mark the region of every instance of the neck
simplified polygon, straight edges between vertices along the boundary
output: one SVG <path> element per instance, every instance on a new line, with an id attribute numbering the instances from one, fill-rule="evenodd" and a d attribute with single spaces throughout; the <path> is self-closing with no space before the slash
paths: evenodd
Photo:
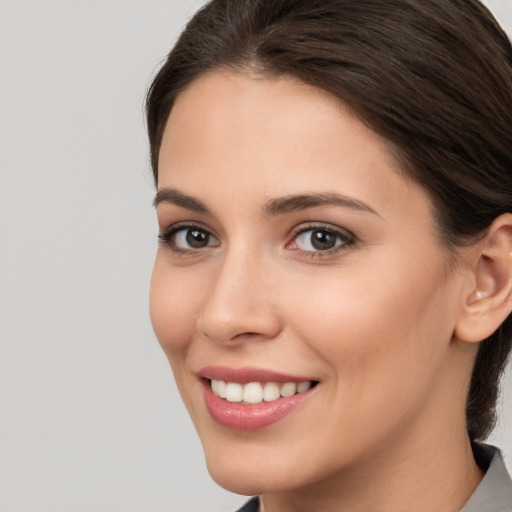
<path id="1" fill-rule="evenodd" d="M 324 512 L 361 512 L 370 510 L 374 512 L 436 512 L 459 512 L 477 487 L 483 476 L 474 459 L 469 440 L 464 430 L 458 434 L 440 436 L 429 442 L 411 443 L 403 438 L 374 451 L 367 461 L 359 461 L 356 467 L 345 468 L 342 472 L 322 481 L 297 491 L 265 494 L 261 499 L 261 510 L 265 512 L 303 512 L 320 509 Z"/>

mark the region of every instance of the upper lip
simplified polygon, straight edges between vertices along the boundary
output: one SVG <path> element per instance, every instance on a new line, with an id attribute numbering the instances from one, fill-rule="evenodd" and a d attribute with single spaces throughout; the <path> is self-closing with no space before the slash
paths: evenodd
<path id="1" fill-rule="evenodd" d="M 207 366 L 199 370 L 197 374 L 200 378 L 218 380 L 243 384 L 254 382 L 301 382 L 315 380 L 308 377 L 287 374 L 266 369 L 248 367 L 234 368 L 222 366 Z"/>

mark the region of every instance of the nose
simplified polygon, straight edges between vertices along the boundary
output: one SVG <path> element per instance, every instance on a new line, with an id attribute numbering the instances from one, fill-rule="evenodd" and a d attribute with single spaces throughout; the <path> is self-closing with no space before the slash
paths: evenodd
<path id="1" fill-rule="evenodd" d="M 273 339 L 279 334 L 282 328 L 282 322 L 275 303 L 275 292 L 277 283 L 273 282 L 271 274 L 266 266 L 262 263 L 263 258 L 257 260 L 253 255 L 237 253 L 226 258 L 219 267 L 210 287 L 207 299 L 198 320 L 198 328 L 207 338 L 218 344 L 236 344 L 246 341 L 261 341 Z"/>

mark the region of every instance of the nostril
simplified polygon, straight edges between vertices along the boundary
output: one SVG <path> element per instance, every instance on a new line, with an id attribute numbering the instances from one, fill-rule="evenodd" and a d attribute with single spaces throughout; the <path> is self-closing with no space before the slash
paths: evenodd
<path id="1" fill-rule="evenodd" d="M 238 334 L 232 338 L 234 339 L 242 337 L 254 337 L 259 335 L 258 333 L 254 332 L 245 332 L 247 333 L 242 333 Z"/>

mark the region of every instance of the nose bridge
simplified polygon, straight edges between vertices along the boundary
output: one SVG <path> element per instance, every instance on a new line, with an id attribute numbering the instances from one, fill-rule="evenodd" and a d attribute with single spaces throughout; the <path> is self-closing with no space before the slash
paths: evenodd
<path id="1" fill-rule="evenodd" d="M 276 336 L 280 329 L 280 324 L 277 311 L 272 297 L 272 291 L 269 280 L 269 262 L 263 253 L 243 244 L 228 249 L 218 268 L 217 273 L 199 319 L 199 329 L 209 338 L 218 343 L 226 343 L 242 339 L 242 335 L 248 335 L 252 338 L 268 339 Z"/>

